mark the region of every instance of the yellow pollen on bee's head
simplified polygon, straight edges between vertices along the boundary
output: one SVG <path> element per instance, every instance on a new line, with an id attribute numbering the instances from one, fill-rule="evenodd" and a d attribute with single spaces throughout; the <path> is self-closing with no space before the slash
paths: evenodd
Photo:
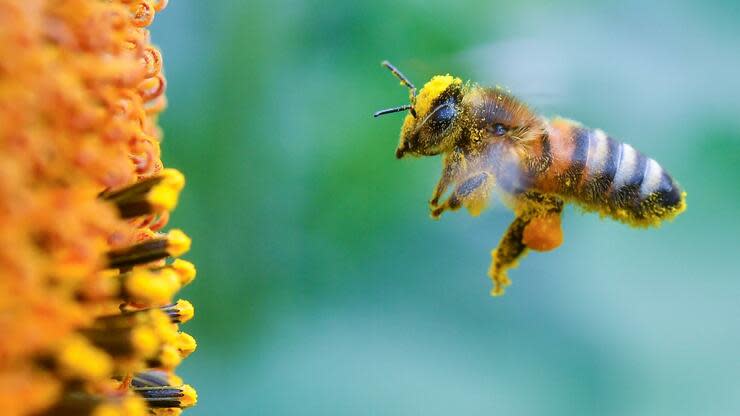
<path id="1" fill-rule="evenodd" d="M 402 127 L 402 133 L 401 137 L 403 140 L 403 137 L 410 133 L 413 129 L 417 120 L 411 113 L 409 113 L 405 116 L 404 121 Z"/>
<path id="2" fill-rule="evenodd" d="M 452 85 L 462 85 L 462 79 L 447 74 L 445 75 L 439 75 L 432 77 L 432 79 L 425 84 L 416 97 L 414 107 L 418 117 L 425 117 L 431 109 L 432 104 L 436 98 L 437 98 Z M 404 124 L 405 126 L 408 121 L 408 115 Z"/>

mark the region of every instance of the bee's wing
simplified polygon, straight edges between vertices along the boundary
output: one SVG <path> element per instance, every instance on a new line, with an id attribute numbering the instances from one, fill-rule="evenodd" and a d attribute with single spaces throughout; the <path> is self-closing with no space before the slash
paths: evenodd
<path id="1" fill-rule="evenodd" d="M 466 207 L 472 215 L 477 215 L 496 199 L 511 207 L 513 200 L 512 195 L 522 191 L 527 186 L 522 167 L 522 150 L 503 141 L 490 139 L 484 140 L 483 145 L 462 154 L 464 168 L 456 170 L 452 178 L 451 197 L 459 199 L 462 206 Z"/>
<path id="2" fill-rule="evenodd" d="M 496 181 L 496 186 L 494 196 L 508 206 L 511 206 L 513 202 L 512 196 L 520 193 L 528 189 L 530 185 L 528 180 L 529 176 L 526 173 L 525 163 L 527 150 L 527 144 L 513 144 L 507 141 L 493 141 L 486 149 L 488 156 L 483 159 L 483 167 L 492 173 Z"/>

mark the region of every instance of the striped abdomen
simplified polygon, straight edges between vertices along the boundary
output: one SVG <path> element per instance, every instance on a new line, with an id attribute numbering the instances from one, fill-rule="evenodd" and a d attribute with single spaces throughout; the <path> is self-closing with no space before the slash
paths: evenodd
<path id="1" fill-rule="evenodd" d="M 673 217 L 685 208 L 684 194 L 669 174 L 654 160 L 643 155 L 628 144 L 619 142 L 607 136 L 603 131 L 588 129 L 568 120 L 556 119 L 550 123 L 547 137 L 543 137 L 539 146 L 539 161 L 532 172 L 532 184 L 534 188 L 544 192 L 557 194 L 575 202 L 587 209 L 597 211 L 623 221 L 637 225 L 653 225 L 664 219 Z"/>

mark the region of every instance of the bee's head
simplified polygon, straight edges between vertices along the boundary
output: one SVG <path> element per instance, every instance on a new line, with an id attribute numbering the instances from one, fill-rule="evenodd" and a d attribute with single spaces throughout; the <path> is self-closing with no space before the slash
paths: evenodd
<path id="1" fill-rule="evenodd" d="M 413 84 L 394 67 L 386 61 L 382 64 L 389 68 L 393 74 L 399 78 L 402 84 L 410 89 L 410 104 L 376 112 L 375 116 L 408 110 L 401 131 L 399 146 L 396 150 L 396 158 L 402 158 L 405 154 L 420 155 L 437 155 L 451 146 L 460 131 L 459 121 L 462 113 L 461 104 L 465 87 L 461 80 L 448 74 L 443 76 L 434 76 L 416 95 L 416 89 Z"/>

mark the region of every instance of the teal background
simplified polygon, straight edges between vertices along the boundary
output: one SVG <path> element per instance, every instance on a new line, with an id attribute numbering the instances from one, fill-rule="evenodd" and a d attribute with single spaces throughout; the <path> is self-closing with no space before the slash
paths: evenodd
<path id="1" fill-rule="evenodd" d="M 162 117 L 164 162 L 185 172 L 188 182 L 170 226 L 184 228 L 194 240 L 187 258 L 198 265 L 198 279 L 181 294 L 196 305 L 196 318 L 184 328 L 198 339 L 199 349 L 181 365 L 180 374 L 199 391 L 199 404 L 190 415 L 740 415 L 740 222 L 740 76 L 740 6 L 737 2 L 641 1 L 413 2 L 211 1 L 174 0 L 155 20 L 152 37 L 164 52 L 170 107 Z M 463 212 L 447 214 L 437 223 L 428 217 L 426 202 L 441 170 L 439 158 L 396 161 L 394 155 L 402 115 L 372 119 L 374 110 L 405 103 L 407 94 L 378 62 L 389 58 L 420 86 L 433 75 L 448 72 L 489 85 L 504 84 L 542 114 L 567 116 L 628 142 L 659 161 L 688 191 L 688 212 L 659 229 L 641 231 L 568 208 L 564 218 L 565 244 L 555 252 L 530 254 L 510 275 L 514 283 L 503 298 L 489 298 L 488 256 L 513 216 L 497 202 L 478 219 Z"/>

